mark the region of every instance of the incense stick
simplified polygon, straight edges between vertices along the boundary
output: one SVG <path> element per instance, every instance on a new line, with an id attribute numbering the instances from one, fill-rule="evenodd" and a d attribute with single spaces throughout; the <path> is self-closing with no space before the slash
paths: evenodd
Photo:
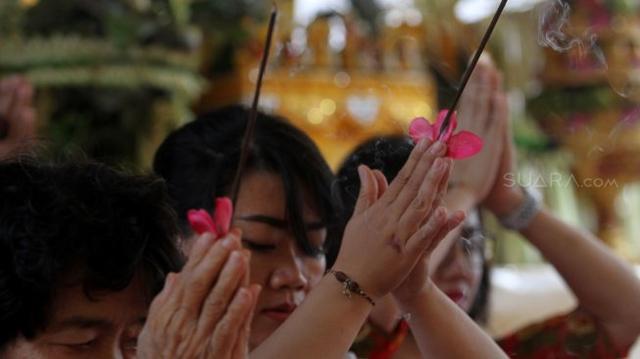
<path id="1" fill-rule="evenodd" d="M 450 119 L 455 110 L 472 73 L 476 66 L 481 55 L 484 50 L 499 19 L 505 7 L 508 0 L 502 0 L 486 31 L 476 52 L 470 64 L 465 71 L 460 87 L 457 92 L 453 102 L 449 109 L 441 127 L 438 139 L 441 139 L 450 124 Z"/>
<path id="2" fill-rule="evenodd" d="M 232 202 L 235 208 L 241 180 L 242 173 L 246 164 L 255 128 L 257 117 L 257 110 L 262 82 L 268 59 L 277 13 L 277 8 L 274 2 L 270 17 L 265 46 L 263 52 L 258 75 L 256 85 L 252 106 L 249 115 L 244 135 L 242 141 L 239 164 L 236 172 L 232 186 Z"/>

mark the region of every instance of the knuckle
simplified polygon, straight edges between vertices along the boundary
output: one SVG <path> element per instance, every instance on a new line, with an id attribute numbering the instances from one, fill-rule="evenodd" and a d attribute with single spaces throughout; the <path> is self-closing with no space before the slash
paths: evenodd
<path id="1" fill-rule="evenodd" d="M 416 210 L 421 211 L 426 209 L 427 207 L 427 203 L 423 197 L 423 196 L 418 195 L 411 203 L 412 207 Z"/>
<path id="2" fill-rule="evenodd" d="M 215 295 L 212 297 L 214 298 L 209 300 L 205 303 L 206 311 L 214 315 L 222 312 L 226 306 L 227 303 L 224 300 L 220 295 Z"/>
<path id="3" fill-rule="evenodd" d="M 207 280 L 200 275 L 193 277 L 189 282 L 189 289 L 192 294 L 198 295 L 202 295 L 208 292 L 209 290 L 209 284 Z"/>
<path id="4" fill-rule="evenodd" d="M 404 173 L 399 176 L 398 176 L 397 180 L 400 185 L 403 186 L 407 185 L 410 181 L 411 179 L 411 175 L 409 174 Z"/>
<path id="5" fill-rule="evenodd" d="M 214 340 L 217 340 L 223 343 L 226 342 L 230 341 L 233 336 L 233 327 L 230 321 L 226 320 L 218 324 L 218 330 Z"/>

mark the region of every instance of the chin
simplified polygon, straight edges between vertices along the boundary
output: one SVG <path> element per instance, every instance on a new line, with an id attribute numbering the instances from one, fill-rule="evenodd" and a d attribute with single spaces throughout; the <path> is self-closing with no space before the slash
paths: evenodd
<path id="1" fill-rule="evenodd" d="M 249 340 L 249 348 L 251 352 L 253 350 L 261 344 L 269 337 L 275 332 L 279 325 L 260 317 L 260 313 L 254 313 L 257 315 L 252 324 L 251 332 Z"/>

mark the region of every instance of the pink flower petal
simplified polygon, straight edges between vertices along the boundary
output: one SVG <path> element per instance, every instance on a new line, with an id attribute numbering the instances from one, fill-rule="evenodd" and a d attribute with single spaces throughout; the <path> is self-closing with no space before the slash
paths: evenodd
<path id="1" fill-rule="evenodd" d="M 200 235 L 206 232 L 212 233 L 217 236 L 216 228 L 213 220 L 207 211 L 203 209 L 196 210 L 192 209 L 187 212 L 187 217 L 192 229 L 198 234 Z"/>
<path id="2" fill-rule="evenodd" d="M 231 218 L 233 213 L 233 205 L 231 199 L 227 197 L 220 197 L 216 199 L 214 217 L 217 230 L 219 235 L 223 236 L 227 234 L 229 230 L 231 222 Z"/>
<path id="3" fill-rule="evenodd" d="M 457 114 L 454 112 L 451 117 L 449 127 L 448 125 L 447 130 L 444 134 L 442 139 L 445 143 L 450 139 L 454 131 L 457 127 Z M 449 110 L 441 110 L 439 113 L 434 127 L 438 130 L 434 137 L 439 136 L 442 126 Z"/>
<path id="4" fill-rule="evenodd" d="M 483 144 L 483 140 L 476 135 L 468 131 L 461 131 L 451 137 L 447 143 L 448 147 L 448 151 L 447 156 L 448 156 L 454 159 L 461 159 L 466 158 L 472 156 L 481 151 Z"/>
<path id="5" fill-rule="evenodd" d="M 429 123 L 426 119 L 422 117 L 418 117 L 413 119 L 410 124 L 409 129 L 409 135 L 416 144 L 420 141 L 419 140 L 426 137 L 432 141 L 434 140 L 436 135 L 434 126 Z"/>

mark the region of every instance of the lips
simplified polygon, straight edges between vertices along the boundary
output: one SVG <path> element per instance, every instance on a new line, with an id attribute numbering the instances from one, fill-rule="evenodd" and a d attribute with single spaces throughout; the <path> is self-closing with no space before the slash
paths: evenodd
<path id="1" fill-rule="evenodd" d="M 466 297 L 463 291 L 457 290 L 446 291 L 445 293 L 448 297 L 458 305 L 461 305 L 465 298 Z"/>
<path id="2" fill-rule="evenodd" d="M 290 315 L 297 307 L 296 305 L 289 303 L 285 303 L 280 305 L 267 308 L 262 310 L 262 314 L 276 321 L 282 322 L 286 320 Z"/>

